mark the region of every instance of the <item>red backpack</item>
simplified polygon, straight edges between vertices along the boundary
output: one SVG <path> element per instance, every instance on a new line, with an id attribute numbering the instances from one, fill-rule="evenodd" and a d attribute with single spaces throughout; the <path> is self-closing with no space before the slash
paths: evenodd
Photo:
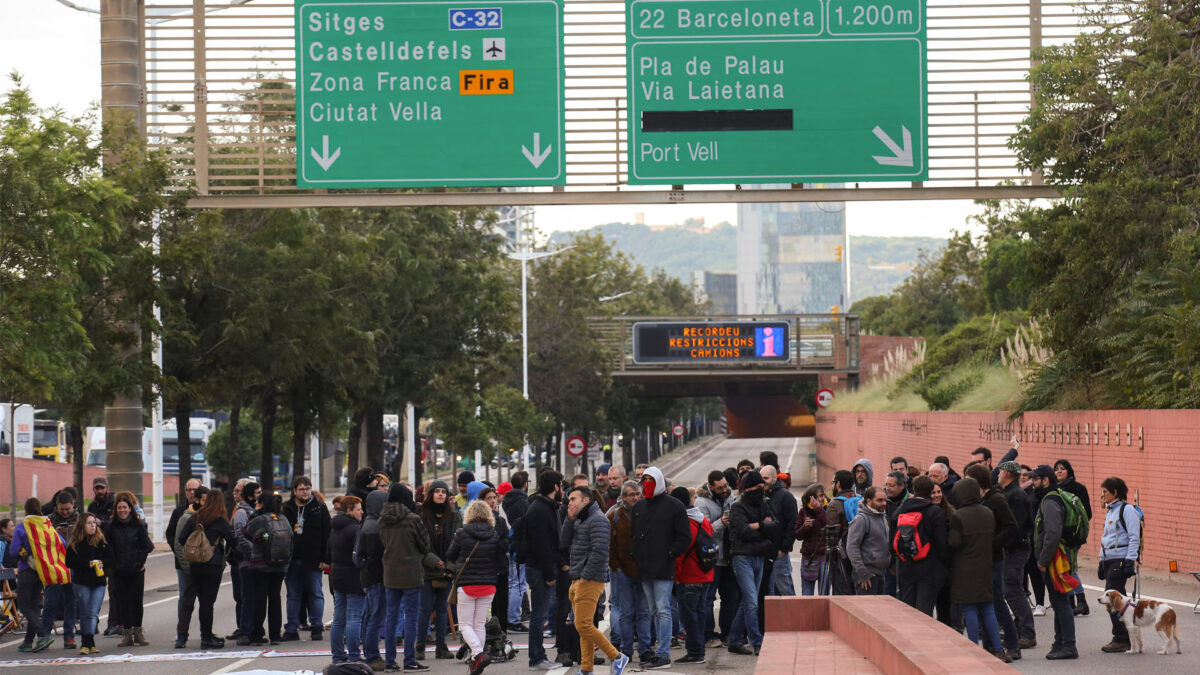
<path id="1" fill-rule="evenodd" d="M 896 533 L 894 537 L 892 547 L 898 559 L 905 562 L 916 562 L 924 559 L 929 555 L 931 545 L 923 539 L 919 529 L 923 519 L 923 512 L 917 511 L 898 514 Z"/>

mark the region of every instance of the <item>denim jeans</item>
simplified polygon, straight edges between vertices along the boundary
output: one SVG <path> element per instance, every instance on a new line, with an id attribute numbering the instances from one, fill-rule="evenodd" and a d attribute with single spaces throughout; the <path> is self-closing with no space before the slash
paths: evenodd
<path id="1" fill-rule="evenodd" d="M 740 593 L 734 573 L 731 565 L 717 565 L 714 570 L 714 582 L 710 584 L 707 592 L 704 619 L 706 627 L 706 639 L 718 638 L 724 641 L 728 639 L 733 620 L 738 608 Z M 721 599 L 721 605 L 718 615 L 714 617 L 714 610 L 718 591 Z"/>
<path id="2" fill-rule="evenodd" d="M 301 629 L 299 625 L 300 605 L 307 595 L 308 620 L 312 630 L 323 630 L 323 621 L 324 599 L 321 570 L 309 570 L 302 561 L 293 559 L 290 564 L 285 581 L 287 592 L 287 621 L 284 628 L 285 632 L 297 632 Z"/>
<path id="3" fill-rule="evenodd" d="M 705 645 L 702 615 L 707 588 L 710 584 L 676 584 L 675 593 L 680 612 L 680 616 L 686 636 L 686 648 L 688 656 L 704 657 L 705 653 Z"/>
<path id="4" fill-rule="evenodd" d="M 1018 630 L 1006 602 L 1004 587 L 1004 560 L 992 562 L 993 603 L 994 613 L 1005 644 L 996 643 L 993 647 L 993 652 L 1005 648 L 1016 650 L 1019 646 L 1019 637 Z"/>
<path id="5" fill-rule="evenodd" d="M 983 627 L 986 632 L 989 644 L 996 645 L 1000 644 L 999 628 L 996 619 L 993 603 L 979 603 L 977 604 L 964 604 L 960 605 L 966 627 L 968 639 L 977 644 L 980 642 L 980 628 L 981 618 Z"/>
<path id="6" fill-rule="evenodd" d="M 732 625 L 728 642 L 731 645 L 745 645 L 748 640 L 753 646 L 761 645 L 762 635 L 757 618 L 757 594 L 763 573 L 764 557 L 736 555 L 732 557 L 733 568 L 741 594 L 739 606 Z"/>
<path id="7" fill-rule="evenodd" d="M 396 642 L 394 637 L 401 620 L 403 621 L 404 637 L 404 665 L 416 665 L 417 614 L 420 608 L 421 588 L 403 589 L 386 588 L 386 616 L 382 633 L 385 639 L 386 665 L 396 665 Z"/>
<path id="8" fill-rule="evenodd" d="M 75 632 L 76 615 L 75 608 L 75 596 L 72 583 L 48 585 L 44 587 L 44 604 L 42 614 L 42 622 L 47 632 L 52 634 L 56 616 L 60 608 L 62 609 L 63 621 L 63 634 L 65 639 L 73 639 Z"/>
<path id="9" fill-rule="evenodd" d="M 425 581 L 424 585 L 420 592 L 420 612 L 416 627 L 415 636 L 418 642 L 425 643 L 427 634 L 429 630 L 428 620 L 430 615 L 434 613 L 434 632 L 437 644 L 445 644 L 449 621 L 449 611 L 448 602 L 450 590 L 449 585 L 443 588 L 433 588 L 431 581 Z"/>
<path id="10" fill-rule="evenodd" d="M 793 578 L 793 569 L 792 562 L 789 555 L 777 557 L 772 568 L 772 588 L 776 596 L 796 596 Z"/>
<path id="11" fill-rule="evenodd" d="M 650 619 L 647 602 L 640 581 L 629 577 L 617 569 L 610 571 L 610 579 L 613 597 L 612 611 L 610 619 L 618 650 L 630 656 L 634 655 L 634 630 L 636 625 L 637 653 L 643 653 L 649 650 L 651 641 Z"/>
<path id="12" fill-rule="evenodd" d="M 74 602 L 79 623 L 80 635 L 96 635 L 98 626 L 98 615 L 102 605 L 106 589 L 105 585 L 92 587 L 81 584 L 73 584 L 74 596 Z"/>
<path id="13" fill-rule="evenodd" d="M 526 576 L 531 596 L 530 604 L 531 608 L 530 629 L 528 636 L 528 643 L 529 665 L 532 666 L 548 659 L 543 645 L 543 635 L 548 617 L 554 616 L 556 608 L 556 589 L 546 584 L 546 580 L 540 571 L 533 567 L 526 567 Z"/>
<path id="14" fill-rule="evenodd" d="M 522 602 L 527 589 L 525 565 L 516 563 L 514 558 L 509 556 L 508 597 L 508 621 L 511 626 L 520 623 L 521 618 Z"/>
<path id="15" fill-rule="evenodd" d="M 334 604 L 333 619 L 330 636 L 332 659 L 334 663 L 359 660 L 362 631 L 361 627 L 365 602 L 365 595 L 333 591 Z"/>
<path id="16" fill-rule="evenodd" d="M 818 562 L 818 578 L 811 581 L 801 578 L 801 588 L 803 596 L 815 596 L 817 593 L 817 586 L 824 571 L 825 564 L 823 560 Z"/>
<path id="17" fill-rule="evenodd" d="M 673 619 L 671 609 L 674 582 L 670 580 L 642 580 L 641 584 L 655 625 L 657 638 L 657 657 L 668 660 L 670 656 L 670 644 L 673 633 Z"/>
<path id="18" fill-rule="evenodd" d="M 385 618 L 386 610 L 386 592 L 381 583 L 364 588 L 365 594 L 362 621 L 361 637 L 363 660 L 369 662 L 380 659 L 379 645 L 380 635 Z"/>

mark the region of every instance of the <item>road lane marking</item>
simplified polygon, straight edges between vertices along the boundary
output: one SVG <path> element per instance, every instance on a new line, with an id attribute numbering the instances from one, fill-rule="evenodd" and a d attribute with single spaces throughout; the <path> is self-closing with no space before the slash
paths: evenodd
<path id="1" fill-rule="evenodd" d="M 798 446 L 799 438 L 797 437 L 794 441 L 787 463 L 784 466 L 785 470 L 790 471 L 791 473 L 795 454 Z"/>
<path id="2" fill-rule="evenodd" d="M 150 607 L 172 601 L 176 601 L 180 596 L 177 594 L 171 597 L 166 598 L 143 604 L 143 608 Z M 18 640 L 12 641 L 5 643 L 0 643 L 0 650 L 23 642 L 23 638 Z M 106 620 L 109 615 L 106 613 L 98 616 L 97 621 L 100 622 Z M 221 587 L 229 585 L 233 582 L 228 581 L 221 584 Z"/>
<path id="3" fill-rule="evenodd" d="M 210 675 L 218 675 L 229 672 L 235 669 L 253 662 L 256 658 L 252 657 L 250 658 L 245 658 L 211 672 Z"/>
<path id="4" fill-rule="evenodd" d="M 1192 603 L 1165 598 L 1147 595 L 1140 595 L 1139 599 L 1153 600 L 1155 601 L 1162 602 L 1189 608 L 1193 607 Z M 1103 592 L 1107 589 L 1100 587 L 1086 584 L 1082 584 L 1084 588 L 1090 590 Z"/>

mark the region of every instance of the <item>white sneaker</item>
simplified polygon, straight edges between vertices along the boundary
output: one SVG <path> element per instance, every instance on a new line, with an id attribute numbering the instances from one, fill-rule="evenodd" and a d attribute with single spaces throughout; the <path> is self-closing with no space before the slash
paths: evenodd
<path id="1" fill-rule="evenodd" d="M 1039 604 L 1034 608 L 1033 612 L 1033 616 L 1044 616 L 1046 613 L 1045 607 Z"/>

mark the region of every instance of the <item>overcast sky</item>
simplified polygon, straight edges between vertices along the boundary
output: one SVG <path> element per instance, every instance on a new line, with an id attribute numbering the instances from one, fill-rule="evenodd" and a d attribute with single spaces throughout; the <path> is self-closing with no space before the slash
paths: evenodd
<path id="1" fill-rule="evenodd" d="M 20 72 L 38 104 L 44 107 L 57 106 L 71 114 L 81 113 L 100 98 L 99 39 L 99 16 L 71 9 L 53 0 L 0 0 L 0 64 L 5 74 L 0 90 L 6 92 L 12 87 L 6 73 Z M 964 229 L 966 217 L 978 210 L 970 201 L 926 201 L 922 202 L 851 202 L 846 207 L 848 229 L 852 235 L 946 237 L 954 229 Z M 537 210 L 536 225 L 543 232 L 579 229 L 612 222 L 633 222 L 637 213 L 643 213 L 647 224 L 656 225 L 681 223 L 687 219 L 703 217 L 710 224 L 726 221 L 736 224 L 736 205 L 731 204 L 541 207 Z M 99 0 L 71 0 L 76 5 L 99 8 Z"/>

